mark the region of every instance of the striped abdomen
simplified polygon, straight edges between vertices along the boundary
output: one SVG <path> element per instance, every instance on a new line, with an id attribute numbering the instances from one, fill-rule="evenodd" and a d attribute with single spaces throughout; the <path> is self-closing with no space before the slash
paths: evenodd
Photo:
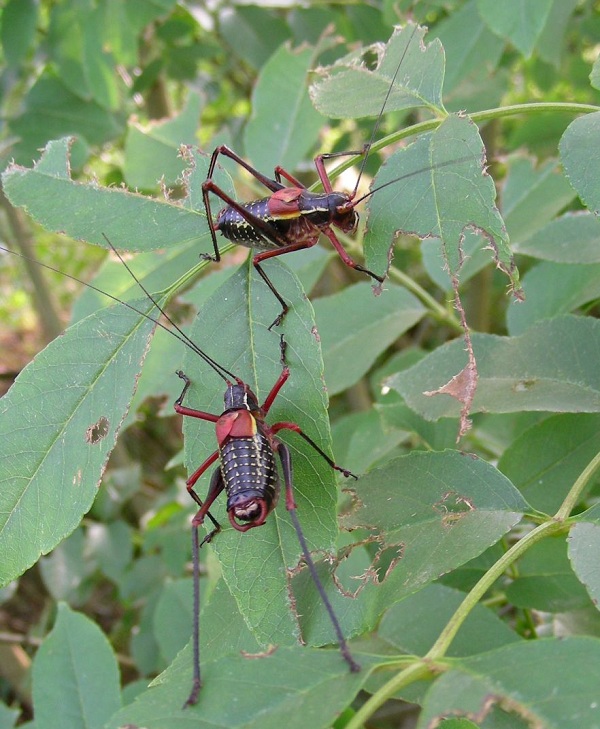
<path id="1" fill-rule="evenodd" d="M 278 217 L 270 213 L 269 206 L 270 196 L 257 200 L 242 204 L 243 208 L 250 213 L 268 224 L 273 229 L 274 235 L 272 239 L 247 221 L 238 211 L 230 207 L 226 207 L 218 213 L 215 223 L 215 229 L 219 230 L 225 238 L 233 242 L 251 248 L 263 250 L 274 250 L 300 241 L 305 242 L 309 245 L 316 243 L 320 233 L 318 227 L 304 215 L 299 212 L 296 216 Z"/>
<path id="2" fill-rule="evenodd" d="M 220 449 L 222 477 L 227 495 L 227 510 L 232 511 L 237 520 L 250 523 L 262 514 L 261 524 L 276 504 L 279 493 L 279 478 L 275 462 L 275 456 L 267 438 L 262 433 L 258 432 L 253 436 L 229 438 Z"/>

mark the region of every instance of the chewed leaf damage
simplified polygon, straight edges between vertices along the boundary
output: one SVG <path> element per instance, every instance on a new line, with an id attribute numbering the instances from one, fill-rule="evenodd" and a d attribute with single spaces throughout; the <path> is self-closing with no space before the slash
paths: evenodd
<path id="1" fill-rule="evenodd" d="M 101 441 L 108 435 L 110 424 L 107 418 L 103 416 L 101 416 L 96 423 L 89 426 L 86 431 L 85 437 L 86 443 L 93 445 L 97 444 Z"/>

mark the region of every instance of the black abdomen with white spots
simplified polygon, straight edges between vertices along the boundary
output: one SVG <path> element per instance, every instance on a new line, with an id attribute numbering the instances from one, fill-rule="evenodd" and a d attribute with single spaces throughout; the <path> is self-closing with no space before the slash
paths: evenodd
<path id="1" fill-rule="evenodd" d="M 243 521 L 251 521 L 256 515 L 255 500 L 264 499 L 270 510 L 275 506 L 279 492 L 279 479 L 273 451 L 267 439 L 260 432 L 252 437 L 238 437 L 229 439 L 220 450 L 221 460 L 221 470 L 227 496 L 227 510 L 234 509 L 237 518 Z"/>
<path id="2" fill-rule="evenodd" d="M 267 197 L 262 199 L 242 204 L 242 207 L 250 213 L 268 224 L 269 228 L 272 232 L 271 236 L 251 224 L 236 210 L 228 206 L 218 213 L 215 223 L 215 228 L 220 231 L 225 238 L 235 243 L 259 250 L 275 250 L 300 241 L 305 241 L 311 245 L 315 243 L 320 233 L 319 229 L 303 214 L 299 212 L 297 216 L 287 217 L 274 217 L 269 211 L 268 203 L 271 198 Z"/>

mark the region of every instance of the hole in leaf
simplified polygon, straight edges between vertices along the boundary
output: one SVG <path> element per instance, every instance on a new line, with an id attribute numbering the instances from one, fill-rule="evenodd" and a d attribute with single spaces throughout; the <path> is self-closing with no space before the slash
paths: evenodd
<path id="1" fill-rule="evenodd" d="M 434 510 L 442 515 L 442 525 L 446 527 L 451 527 L 460 520 L 467 514 L 475 510 L 475 506 L 471 500 L 453 491 L 449 491 L 444 494 L 440 500 L 433 505 Z"/>
<path id="2" fill-rule="evenodd" d="M 89 426 L 86 431 L 85 439 L 87 443 L 94 445 L 100 442 L 109 432 L 109 422 L 107 418 L 102 415 L 95 424 Z"/>

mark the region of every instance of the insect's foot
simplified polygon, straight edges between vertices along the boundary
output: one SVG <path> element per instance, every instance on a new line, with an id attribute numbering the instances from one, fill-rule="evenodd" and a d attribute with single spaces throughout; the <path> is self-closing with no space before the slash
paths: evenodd
<path id="1" fill-rule="evenodd" d="M 381 276 L 378 275 L 366 268 L 358 265 L 356 265 L 355 270 L 357 270 L 366 274 L 380 283 L 384 283 L 385 277 Z"/>
<path id="2" fill-rule="evenodd" d="M 201 253 L 199 256 L 200 260 L 207 261 L 216 262 L 218 261 L 217 257 L 206 253 Z"/>
<path id="3" fill-rule="evenodd" d="M 288 309 L 286 308 L 285 310 L 281 312 L 271 324 L 268 328 L 269 332 L 270 331 L 275 327 L 281 326 L 280 325 L 284 318 L 287 313 Z"/>
<path id="4" fill-rule="evenodd" d="M 353 673 L 357 673 L 361 671 L 361 666 L 355 661 L 350 657 L 350 661 L 349 663 L 350 667 L 350 671 Z"/>
<path id="5" fill-rule="evenodd" d="M 344 659 L 349 666 L 350 672 L 355 673 L 360 672 L 361 668 L 360 664 L 356 662 L 351 654 L 349 649 L 345 641 L 340 646 L 340 650 Z"/>
<path id="6" fill-rule="evenodd" d="M 199 545 L 199 549 L 200 548 L 206 544 L 211 542 L 215 535 L 219 533 L 221 529 L 220 530 L 220 527 L 214 529 L 205 536 Z"/>
<path id="7" fill-rule="evenodd" d="M 182 708 L 185 709 L 196 704 L 198 700 L 199 693 L 201 688 L 201 681 L 198 679 L 194 679 L 191 692 L 184 704 Z"/>
<path id="8" fill-rule="evenodd" d="M 357 477 L 354 473 L 349 470 L 340 468 L 340 471 L 346 478 L 351 477 L 355 479 L 356 480 L 358 480 L 358 475 Z"/>

